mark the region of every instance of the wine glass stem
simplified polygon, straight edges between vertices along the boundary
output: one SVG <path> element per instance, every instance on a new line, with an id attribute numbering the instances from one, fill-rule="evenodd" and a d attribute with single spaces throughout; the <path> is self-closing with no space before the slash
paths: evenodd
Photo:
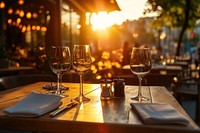
<path id="1" fill-rule="evenodd" d="M 64 75 L 60 74 L 60 75 L 59 79 L 60 78 L 59 82 L 60 88 L 61 90 L 62 84 L 62 76 Z"/>
<path id="2" fill-rule="evenodd" d="M 80 96 L 83 96 L 83 76 L 84 75 L 80 74 Z"/>
<path id="3" fill-rule="evenodd" d="M 138 76 L 139 82 L 138 97 L 139 102 L 143 101 L 142 100 L 141 87 L 142 81 L 142 77 L 140 76 Z"/>
<path id="4" fill-rule="evenodd" d="M 57 89 L 55 93 L 57 95 L 61 94 L 60 93 L 60 74 L 57 74 Z"/>

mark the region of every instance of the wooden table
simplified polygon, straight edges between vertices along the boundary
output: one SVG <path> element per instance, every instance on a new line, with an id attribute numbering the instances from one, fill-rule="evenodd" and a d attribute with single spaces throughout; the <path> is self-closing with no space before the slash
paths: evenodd
<path id="1" fill-rule="evenodd" d="M 34 67 L 26 66 L 22 66 L 20 67 L 15 67 L 1 68 L 0 71 L 0 77 L 6 76 L 17 75 L 29 73 L 32 73 L 36 71 L 36 68 Z"/>
<path id="2" fill-rule="evenodd" d="M 179 62 L 181 61 L 177 61 L 174 63 L 167 63 L 167 65 L 172 66 L 181 66 L 183 69 L 188 67 L 189 63 L 185 61 Z"/>
<path id="3" fill-rule="evenodd" d="M 38 92 L 47 92 L 41 88 L 48 82 L 38 82 L 26 86 L 20 87 L 2 92 L 0 92 L 0 130 L 15 130 L 30 131 L 53 132 L 65 132 L 76 133 L 80 132 L 89 133 L 93 132 L 98 133 L 102 132 L 105 133 L 109 132 L 122 133 L 120 132 L 129 133 L 137 132 L 142 133 L 164 133 L 173 132 L 180 133 L 195 132 L 200 132 L 199 128 L 193 121 L 186 113 L 173 96 L 167 91 L 165 87 L 159 86 L 145 86 L 142 90 L 143 94 L 150 97 L 150 101 L 146 102 L 161 103 L 169 103 L 186 116 L 190 120 L 190 124 L 186 127 L 174 125 L 173 126 L 159 125 L 144 125 L 133 111 L 130 106 L 130 102 L 133 102 L 130 97 L 137 94 L 137 86 L 125 86 L 125 98 L 114 98 L 110 100 L 100 100 L 100 91 L 99 84 L 84 84 L 84 92 L 87 96 L 91 98 L 90 102 L 79 105 L 52 118 L 47 114 L 37 118 L 21 118 L 9 117 L 4 114 L 3 109 L 4 109 L 14 104 L 24 98 L 25 96 L 33 91 Z M 67 103 L 73 98 L 79 94 L 79 84 L 75 83 L 64 83 L 64 85 L 69 86 L 69 90 L 65 92 L 70 97 L 63 98 L 62 101 L 63 103 L 61 107 Z"/>
<path id="4" fill-rule="evenodd" d="M 173 74 L 181 74 L 182 70 L 183 70 L 181 66 L 164 65 L 158 64 L 153 64 L 150 73 L 154 73 L 163 74 L 161 75 L 170 74 L 168 73 Z M 128 65 L 126 65 L 122 67 L 123 74 L 132 74 L 131 69 L 130 71 L 130 66 Z"/>

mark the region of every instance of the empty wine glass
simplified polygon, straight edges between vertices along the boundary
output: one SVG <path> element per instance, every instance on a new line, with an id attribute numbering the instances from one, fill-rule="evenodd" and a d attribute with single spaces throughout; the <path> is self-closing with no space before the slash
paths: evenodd
<path id="1" fill-rule="evenodd" d="M 65 73 L 69 71 L 71 66 L 71 57 L 70 50 L 68 46 L 52 46 L 51 49 L 51 54 L 49 58 L 49 64 L 52 71 L 56 74 L 57 74 L 57 89 L 55 93 L 57 95 L 59 95 L 63 97 L 65 96 L 61 93 L 60 86 L 60 76 Z"/>
<path id="2" fill-rule="evenodd" d="M 151 61 L 150 52 L 149 48 L 133 47 L 132 49 L 130 61 L 130 68 L 133 74 L 136 74 L 138 78 L 139 82 L 138 95 L 135 97 L 131 97 L 132 100 L 138 100 L 139 102 L 150 99 L 144 96 L 142 96 L 141 92 L 141 88 L 142 78 L 147 74 L 150 72 L 152 64 Z"/>
<path id="3" fill-rule="evenodd" d="M 89 45 L 74 45 L 73 52 L 73 57 L 72 66 L 76 73 L 78 73 L 80 77 L 80 87 L 79 96 L 72 100 L 74 100 L 78 102 L 86 102 L 90 101 L 90 99 L 84 96 L 83 91 L 83 75 L 88 72 L 88 71 L 90 68 L 92 62 L 91 59 L 91 53 Z"/>

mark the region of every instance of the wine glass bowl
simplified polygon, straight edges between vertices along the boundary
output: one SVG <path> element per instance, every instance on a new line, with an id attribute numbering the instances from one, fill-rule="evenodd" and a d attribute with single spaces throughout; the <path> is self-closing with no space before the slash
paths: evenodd
<path id="1" fill-rule="evenodd" d="M 56 95 L 59 95 L 63 97 L 65 96 L 61 94 L 60 84 L 61 76 L 61 75 L 69 71 L 71 66 L 71 57 L 70 50 L 68 46 L 52 46 L 51 49 L 51 55 L 49 55 L 49 64 L 50 68 L 54 74 L 55 73 L 57 76 L 57 88 L 55 92 Z"/>
<path id="2" fill-rule="evenodd" d="M 86 61 L 85 59 L 75 59 L 78 60 L 73 62 L 73 67 L 76 73 L 80 74 L 81 75 L 86 74 L 84 73 L 88 73 L 87 72 L 90 68 L 91 64 L 90 61 Z"/>
<path id="3" fill-rule="evenodd" d="M 135 47 L 132 48 L 132 49 L 130 61 L 130 68 L 133 74 L 136 74 L 138 78 L 139 82 L 139 84 L 138 93 L 136 97 L 133 97 L 130 99 L 134 100 L 138 100 L 139 102 L 150 99 L 144 96 L 142 96 L 141 89 L 142 78 L 147 74 L 150 72 L 152 65 L 151 59 L 150 50 L 149 48 Z"/>
<path id="4" fill-rule="evenodd" d="M 87 73 L 89 70 L 92 62 L 91 59 L 91 53 L 89 45 L 74 45 L 73 52 L 73 57 L 72 66 L 74 70 L 78 75 L 79 73 L 80 79 L 80 91 L 79 96 L 72 100 L 74 100 L 78 102 L 86 102 L 90 101 L 90 99 L 86 97 L 83 93 L 83 75 Z"/>

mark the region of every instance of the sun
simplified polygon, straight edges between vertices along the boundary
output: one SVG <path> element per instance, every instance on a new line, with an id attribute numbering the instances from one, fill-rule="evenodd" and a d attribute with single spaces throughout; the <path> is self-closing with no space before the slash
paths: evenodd
<path id="1" fill-rule="evenodd" d="M 92 25 L 92 29 L 94 30 L 101 29 L 105 29 L 110 26 L 108 17 L 108 13 L 106 12 L 98 12 L 97 14 L 95 13 L 92 14 L 91 19 L 90 21 Z"/>
<path id="2" fill-rule="evenodd" d="M 105 30 L 105 29 L 114 25 L 120 25 L 124 22 L 125 18 L 125 15 L 124 17 L 123 12 L 118 11 L 115 11 L 111 12 L 103 12 L 93 13 L 91 14 L 90 23 L 92 25 L 92 29 L 95 30 Z"/>
<path id="3" fill-rule="evenodd" d="M 128 20 L 132 20 L 137 19 L 143 15 L 143 11 L 145 7 L 145 2 L 148 0 L 139 0 L 141 1 L 135 0 L 125 0 L 127 1 L 121 0 L 117 0 L 117 2 L 120 7 L 121 11 L 106 12 L 91 13 L 90 22 L 91 25 L 93 30 L 103 30 L 116 24 L 119 25 L 121 25 L 124 21 Z"/>

